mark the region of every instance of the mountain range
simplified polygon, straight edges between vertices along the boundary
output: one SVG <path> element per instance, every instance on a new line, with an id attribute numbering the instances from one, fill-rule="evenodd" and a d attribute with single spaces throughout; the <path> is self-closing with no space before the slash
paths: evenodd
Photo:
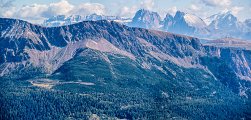
<path id="1" fill-rule="evenodd" d="M 92 21 L 105 20 L 114 21 L 126 24 L 127 23 L 131 21 L 131 19 L 129 18 L 124 18 L 116 16 L 108 16 L 100 15 L 93 13 L 95 14 L 87 15 L 88 16 L 74 15 L 69 16 L 63 15 L 53 16 L 53 17 L 48 19 L 43 22 L 42 26 L 51 27 L 56 27 L 60 26 L 69 25 L 84 21 Z"/>
<path id="2" fill-rule="evenodd" d="M 251 115 L 250 111 L 251 85 L 251 50 L 239 46 L 225 45 L 216 45 L 219 41 L 215 41 L 210 44 L 201 44 L 200 39 L 183 35 L 160 31 L 157 29 L 163 27 L 167 29 L 184 33 L 195 34 L 202 32 L 208 33 L 207 25 L 202 20 L 195 16 L 178 11 L 174 17 L 167 15 L 165 25 L 161 22 L 157 13 L 142 10 L 137 13 L 135 17 L 129 24 L 137 22 L 133 28 L 114 21 L 101 20 L 95 21 L 85 21 L 63 26 L 55 27 L 45 27 L 29 23 L 21 20 L 4 18 L 0 18 L 0 93 L 0 118 L 7 119 L 163 119 L 250 119 Z M 141 25 L 141 27 L 153 28 L 154 30 L 139 28 L 136 25 Z M 80 17 L 74 17 L 73 21 L 79 21 Z M 221 26 L 212 21 L 210 26 L 216 25 Z M 69 20 L 64 17 L 59 17 L 57 19 Z M 97 18 L 93 17 L 87 17 L 92 20 Z M 187 26 L 181 31 L 181 26 Z M 246 25 L 250 24 L 247 20 Z"/>
<path id="3" fill-rule="evenodd" d="M 208 38 L 213 39 L 224 38 L 228 37 L 249 40 L 251 39 L 250 21 L 248 18 L 245 22 L 240 22 L 237 17 L 236 17 L 229 11 L 219 13 L 211 16 L 205 19 L 203 19 L 195 15 L 179 11 L 178 10 L 174 16 L 167 14 L 165 18 L 161 19 L 160 15 L 156 12 L 148 11 L 150 10 L 141 9 L 134 14 L 136 15 L 132 18 L 124 18 L 113 16 L 106 16 L 98 15 L 94 14 L 87 16 L 79 21 L 78 22 L 82 21 L 86 21 L 93 20 L 93 21 L 100 20 L 109 20 L 116 21 L 131 27 L 137 27 L 157 30 L 170 32 L 178 34 L 182 34 L 202 38 Z M 53 24 L 54 19 L 50 19 L 44 22 L 43 26 L 58 26 L 58 24 Z M 60 25 L 69 25 L 71 22 L 67 21 L 73 16 L 71 16 L 65 19 L 63 24 Z"/>

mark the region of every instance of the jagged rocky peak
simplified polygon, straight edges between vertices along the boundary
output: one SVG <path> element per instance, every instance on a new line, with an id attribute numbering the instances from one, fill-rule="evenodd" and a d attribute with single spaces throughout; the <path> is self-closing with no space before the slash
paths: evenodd
<path id="1" fill-rule="evenodd" d="M 104 16 L 96 14 L 95 12 L 94 14 L 88 15 L 86 16 L 85 20 L 92 21 L 101 20 L 105 20 L 106 18 Z"/>
<path id="2" fill-rule="evenodd" d="M 212 29 L 238 29 L 238 25 L 239 21 L 238 21 L 237 17 L 234 16 L 231 11 L 224 11 L 226 12 L 222 12 L 217 14 L 210 17 L 209 17 L 207 21 L 211 21 L 210 25 L 209 23 L 209 28 Z"/>
<path id="3" fill-rule="evenodd" d="M 195 15 L 187 13 L 181 12 L 182 11 L 177 11 L 175 17 L 174 15 L 174 20 L 182 22 L 183 21 L 187 23 L 187 25 L 192 26 L 190 27 L 202 28 L 206 27 L 206 25 L 204 21 L 199 17 Z"/>
<path id="4" fill-rule="evenodd" d="M 164 19 L 165 20 L 167 20 L 172 21 L 174 18 L 171 14 L 167 13 Z"/>
<path id="5" fill-rule="evenodd" d="M 237 18 L 237 17 L 233 15 L 231 11 L 225 11 L 214 15 L 210 17 L 209 17 L 207 21 L 213 21 L 209 24 L 208 28 L 211 32 L 210 37 L 216 39 L 214 38 L 231 37 L 236 38 L 249 40 L 251 35 L 250 33 L 250 29 L 248 29 L 248 27 L 244 22 L 240 22 Z"/>
<path id="6" fill-rule="evenodd" d="M 174 17 L 174 19 L 183 19 L 183 18 L 185 14 L 184 12 L 178 11 L 177 11 Z"/>
<path id="7" fill-rule="evenodd" d="M 164 28 L 163 29 L 167 30 L 171 29 L 169 28 L 172 27 L 174 20 L 173 16 L 169 14 L 168 13 L 164 19 L 164 27 L 163 25 Z"/>
<path id="8" fill-rule="evenodd" d="M 82 18 L 82 16 L 78 15 L 70 15 L 72 16 L 68 17 L 68 19 L 76 21 L 80 21 Z"/>
<path id="9" fill-rule="evenodd" d="M 220 17 L 227 19 L 230 21 L 237 21 L 237 17 L 233 15 L 232 11 L 226 11 L 224 12 L 225 11 L 221 12 L 221 16 Z"/>
<path id="10" fill-rule="evenodd" d="M 160 15 L 156 12 L 154 12 L 144 9 L 140 9 L 142 10 L 137 11 L 130 24 L 130 26 L 144 28 L 151 29 L 155 29 L 159 28 L 161 23 L 161 19 Z"/>
<path id="11" fill-rule="evenodd" d="M 200 18 L 195 15 L 187 13 L 181 12 L 182 11 L 177 11 L 174 17 L 170 16 L 172 15 L 167 15 L 165 19 L 164 20 L 164 25 L 163 30 L 170 32 L 181 34 L 183 34 L 193 36 L 199 36 L 203 34 L 203 35 L 208 34 L 208 30 L 206 29 L 206 25 L 204 21 Z"/>
<path id="12" fill-rule="evenodd" d="M 126 24 L 132 20 L 130 18 L 115 16 L 110 16 L 102 15 L 94 13 L 86 16 L 76 15 L 67 16 L 63 15 L 54 16 L 50 18 L 49 18 L 43 22 L 42 26 L 51 27 L 56 27 L 60 26 L 69 25 L 84 21 L 94 21 L 105 20 L 116 21 L 123 24 Z"/>
<path id="13" fill-rule="evenodd" d="M 210 25 L 213 21 L 216 21 L 230 16 L 230 20 L 232 16 L 234 18 L 235 18 L 232 14 L 232 12 L 230 11 L 224 11 L 220 12 L 216 14 L 210 16 L 203 20 L 208 24 L 206 25 Z"/>

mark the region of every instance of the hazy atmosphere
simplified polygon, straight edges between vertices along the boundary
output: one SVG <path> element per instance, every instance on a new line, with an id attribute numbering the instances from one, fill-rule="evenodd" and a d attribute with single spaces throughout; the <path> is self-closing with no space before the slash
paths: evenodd
<path id="1" fill-rule="evenodd" d="M 0 7 L 1 5 L 0 14 L 1 17 L 16 18 L 22 19 L 33 22 L 37 23 L 41 23 L 45 19 L 57 15 L 88 15 L 94 13 L 105 15 L 113 15 L 125 17 L 133 17 L 136 11 L 140 9 L 145 9 L 155 11 L 159 13 L 161 17 L 165 17 L 166 13 L 174 15 L 177 10 L 194 14 L 203 18 L 209 17 L 211 15 L 224 11 L 230 11 L 242 21 L 248 18 L 251 18 L 251 1 L 249 0 L 34 0 L 0 0 Z"/>

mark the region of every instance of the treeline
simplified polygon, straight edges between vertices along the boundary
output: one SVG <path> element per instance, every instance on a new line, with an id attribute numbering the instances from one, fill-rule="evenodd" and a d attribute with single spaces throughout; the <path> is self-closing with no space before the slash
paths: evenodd
<path id="1" fill-rule="evenodd" d="M 111 90 L 103 89 L 98 92 L 71 92 L 67 90 L 63 91 L 59 89 L 50 90 L 42 89 L 35 87 L 31 87 L 28 83 L 23 81 L 19 82 L 7 81 L 1 82 L 0 95 L 0 119 L 8 120 L 25 119 L 23 120 L 32 119 L 88 119 L 96 115 L 101 119 L 113 119 L 117 118 L 124 119 L 169 119 L 173 118 L 188 119 L 231 119 L 248 118 L 250 114 L 247 107 L 243 105 L 238 101 L 225 100 L 207 99 L 188 100 L 170 95 L 169 97 L 163 95 L 155 88 L 151 88 L 153 92 L 137 88 L 133 89 L 119 88 L 113 92 L 114 89 L 111 86 Z M 79 89 L 84 89 L 83 87 L 79 87 Z M 63 88 L 67 86 L 59 86 Z M 72 87 L 73 84 L 68 84 Z"/>

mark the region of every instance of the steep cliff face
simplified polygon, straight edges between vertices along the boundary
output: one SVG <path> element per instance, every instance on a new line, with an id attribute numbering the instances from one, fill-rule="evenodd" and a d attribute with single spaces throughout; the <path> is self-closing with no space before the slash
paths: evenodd
<path id="1" fill-rule="evenodd" d="M 171 27 L 173 26 L 174 20 L 173 16 L 169 14 L 168 13 L 164 19 L 163 25 L 164 23 L 163 29 L 167 31 L 170 30 Z"/>
<path id="2" fill-rule="evenodd" d="M 197 38 L 172 34 L 164 32 L 147 30 L 138 28 L 131 28 L 114 22 L 102 21 L 97 21 L 83 22 L 67 26 L 47 28 L 31 24 L 20 20 L 6 19 L 0 19 L 1 23 L 5 23 L 0 25 L 1 35 L 0 45 L 1 49 L 0 53 L 1 69 L 1 75 L 7 75 L 13 71 L 19 71 L 29 67 L 39 68 L 38 72 L 48 73 L 52 73 L 62 66 L 67 61 L 73 58 L 80 49 L 88 48 L 106 53 L 116 54 L 124 56 L 138 63 L 144 69 L 160 68 L 159 62 L 160 63 L 167 61 L 171 62 L 181 67 L 188 68 L 198 68 L 207 71 L 222 81 L 230 83 L 232 79 L 236 82 L 234 89 L 241 87 L 239 80 L 251 80 L 251 52 L 248 50 L 216 47 L 212 46 L 203 46 Z M 222 61 L 233 73 L 227 73 L 234 78 L 228 78 L 219 74 L 224 71 L 220 71 L 217 69 L 211 69 L 211 64 L 215 62 L 215 64 L 222 64 L 218 61 Z M 251 87 L 247 85 L 246 87 Z"/>
<path id="3" fill-rule="evenodd" d="M 135 15 L 132 20 L 132 22 L 128 24 L 129 26 L 142 28 L 151 29 L 156 29 L 160 28 L 161 23 L 161 19 L 159 14 L 156 12 L 152 12 L 148 10 L 142 9 L 138 11 L 137 11 Z"/>
<path id="4" fill-rule="evenodd" d="M 164 20 L 164 27 L 162 29 L 165 31 L 173 32 L 174 33 L 187 35 L 194 36 L 205 36 L 209 34 L 209 32 L 207 28 L 206 23 L 200 18 L 192 14 L 185 13 L 183 12 L 177 11 L 174 17 L 170 16 L 172 15 L 167 15 L 165 19 Z"/>
<path id="5" fill-rule="evenodd" d="M 245 97 L 249 97 L 251 94 L 250 89 L 251 81 L 250 83 L 251 78 L 250 73 L 251 73 L 250 68 L 251 68 L 250 63 L 250 57 L 251 51 L 249 50 L 242 49 L 238 48 L 224 47 L 204 46 L 205 50 L 207 54 L 207 56 L 205 56 L 201 57 L 200 62 L 200 63 L 208 69 L 214 76 L 224 84 L 230 88 L 236 93 L 237 93 L 241 96 Z"/>
<path id="6" fill-rule="evenodd" d="M 229 66 L 234 70 L 237 75 L 238 76 L 242 79 L 249 80 L 250 82 L 250 77 L 247 76 L 250 76 L 250 53 L 250 47 L 251 45 L 249 41 L 245 41 L 238 39 L 228 38 L 224 38 L 226 39 L 212 40 L 211 40 L 203 44 L 208 47 L 206 47 L 207 52 L 212 54 L 208 54 L 210 55 L 213 56 L 217 56 L 219 58 L 224 59 Z M 214 48 L 214 50 L 209 50 L 209 48 Z"/>

